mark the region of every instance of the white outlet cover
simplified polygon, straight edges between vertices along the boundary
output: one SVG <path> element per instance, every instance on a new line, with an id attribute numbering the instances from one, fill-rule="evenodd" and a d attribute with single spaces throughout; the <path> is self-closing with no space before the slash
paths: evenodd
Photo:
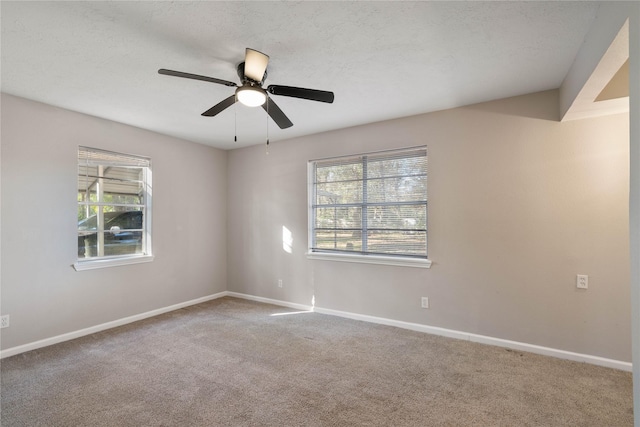
<path id="1" fill-rule="evenodd" d="M 577 275 L 576 282 L 576 287 L 580 289 L 588 289 L 588 275 Z"/>

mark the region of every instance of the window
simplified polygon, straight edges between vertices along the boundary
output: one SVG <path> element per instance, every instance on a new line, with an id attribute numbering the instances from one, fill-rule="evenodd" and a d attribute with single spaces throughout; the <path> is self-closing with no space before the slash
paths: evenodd
<path id="1" fill-rule="evenodd" d="M 426 147 L 416 148 L 313 161 L 309 163 L 310 199 L 310 249 L 309 254 L 311 258 L 318 258 L 370 262 L 378 262 L 404 265 L 403 260 L 428 267 L 430 263 L 427 259 L 427 154 Z"/>
<path id="2" fill-rule="evenodd" d="M 77 220 L 78 262 L 73 266 L 79 270 L 147 261 L 151 261 L 151 162 L 149 158 L 117 153 L 86 147 L 78 147 L 78 205 Z"/>

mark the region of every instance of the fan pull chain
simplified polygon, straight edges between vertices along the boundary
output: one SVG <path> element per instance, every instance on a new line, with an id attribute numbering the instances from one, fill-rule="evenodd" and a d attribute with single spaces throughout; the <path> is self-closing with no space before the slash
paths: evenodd
<path id="1" fill-rule="evenodd" d="M 266 113 L 267 111 L 266 120 L 266 133 L 267 137 L 266 142 L 266 155 L 269 155 L 269 116 L 269 103 L 267 98 L 267 104 Z"/>
<path id="2" fill-rule="evenodd" d="M 237 93 L 236 96 L 234 110 L 234 142 L 237 142 L 237 108 L 238 110 L 237 101 Z"/>

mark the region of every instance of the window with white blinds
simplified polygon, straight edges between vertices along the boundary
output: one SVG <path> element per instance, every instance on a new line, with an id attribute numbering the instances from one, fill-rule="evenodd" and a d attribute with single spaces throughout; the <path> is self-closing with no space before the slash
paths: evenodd
<path id="1" fill-rule="evenodd" d="M 404 257 L 427 259 L 427 147 L 383 152 L 314 161 L 310 162 L 310 253 L 324 253 Z"/>
<path id="2" fill-rule="evenodd" d="M 88 260 L 137 257 L 151 255 L 151 160 L 146 157 L 118 153 L 81 146 L 78 150 L 78 225 L 77 229 L 78 245 L 78 261 Z"/>

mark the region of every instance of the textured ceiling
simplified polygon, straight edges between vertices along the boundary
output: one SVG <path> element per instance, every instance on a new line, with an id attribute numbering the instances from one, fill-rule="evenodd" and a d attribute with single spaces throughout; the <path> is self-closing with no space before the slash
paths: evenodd
<path id="1" fill-rule="evenodd" d="M 1 87 L 3 92 L 224 149 L 265 143 L 267 128 L 271 141 L 555 88 L 560 86 L 598 10 L 598 2 L 218 2 L 1 2 Z M 280 131 L 262 109 L 237 105 L 210 119 L 199 114 L 233 93 L 233 88 L 205 82 L 159 75 L 156 70 L 164 68 L 205 75 L 238 82 L 235 67 L 243 59 L 246 46 L 270 54 L 267 83 L 334 91 L 335 103 L 328 104 L 279 96 L 272 97 L 295 125 Z M 233 142 L 236 127 L 238 142 Z"/>

